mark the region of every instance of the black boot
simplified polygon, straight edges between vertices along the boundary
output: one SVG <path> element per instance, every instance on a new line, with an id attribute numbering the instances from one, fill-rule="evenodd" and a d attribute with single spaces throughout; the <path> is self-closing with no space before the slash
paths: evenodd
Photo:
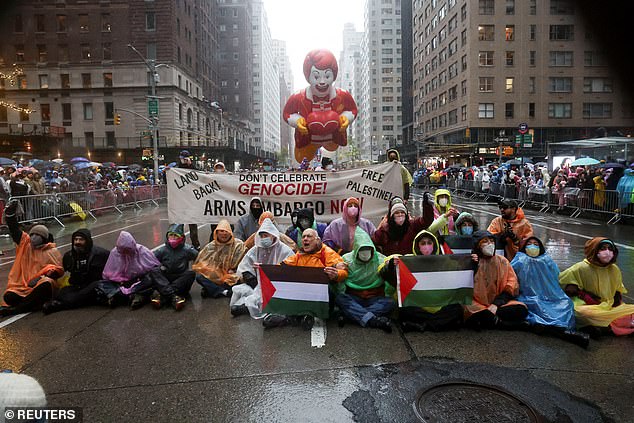
<path id="1" fill-rule="evenodd" d="M 560 333 L 559 337 L 564 340 L 570 342 L 583 348 L 587 349 L 589 345 L 590 337 L 587 333 L 585 333 L 574 331 L 564 331 Z"/>
<path id="2" fill-rule="evenodd" d="M 57 300 L 53 300 L 48 302 L 47 302 L 42 306 L 42 310 L 45 315 L 46 315 L 63 310 L 63 303 Z"/>
<path id="3" fill-rule="evenodd" d="M 367 322 L 367 326 L 373 328 L 378 328 L 382 330 L 387 333 L 391 333 L 392 332 L 392 328 L 390 320 L 386 317 L 373 317 Z"/>

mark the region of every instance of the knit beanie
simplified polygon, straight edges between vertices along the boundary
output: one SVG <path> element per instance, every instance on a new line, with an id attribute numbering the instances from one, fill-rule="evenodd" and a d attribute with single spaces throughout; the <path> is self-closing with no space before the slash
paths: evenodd
<path id="1" fill-rule="evenodd" d="M 30 229 L 29 234 L 30 235 L 36 234 L 40 236 L 44 239 L 45 243 L 48 240 L 49 236 L 49 232 L 47 227 L 43 225 L 35 225 Z"/>
<path id="2" fill-rule="evenodd" d="M 394 215 L 395 212 L 400 211 L 407 213 L 407 209 L 404 204 L 400 203 L 397 203 L 393 205 L 390 211 L 390 216 Z"/>

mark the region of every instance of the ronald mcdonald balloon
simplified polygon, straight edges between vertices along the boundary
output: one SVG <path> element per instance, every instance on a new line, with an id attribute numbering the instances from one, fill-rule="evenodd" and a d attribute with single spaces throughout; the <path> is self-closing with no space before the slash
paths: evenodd
<path id="1" fill-rule="evenodd" d="M 308 52 L 303 65 L 303 73 L 310 86 L 290 96 L 286 103 L 283 112 L 283 117 L 286 122 L 295 129 L 295 159 L 301 163 L 304 158 L 311 159 L 321 146 L 330 151 L 335 151 L 338 147 L 347 145 L 347 128 L 354 120 L 358 113 L 356 104 L 350 93 L 343 89 L 335 88 L 333 84 L 337 76 L 338 66 L 335 56 L 328 50 L 319 49 Z"/>

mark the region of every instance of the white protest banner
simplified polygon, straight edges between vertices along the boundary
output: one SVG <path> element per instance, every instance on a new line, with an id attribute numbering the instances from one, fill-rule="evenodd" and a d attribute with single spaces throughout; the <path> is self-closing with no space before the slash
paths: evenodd
<path id="1" fill-rule="evenodd" d="M 278 222 L 290 223 L 290 214 L 296 208 L 313 208 L 317 220 L 321 222 L 329 222 L 341 216 L 341 208 L 346 198 L 355 197 L 360 199 L 364 217 L 377 220 L 387 212 L 387 202 L 394 196 L 402 196 L 403 185 L 401 177 L 400 164 L 390 162 L 363 168 L 334 172 L 281 172 L 207 173 L 189 169 L 171 168 L 167 173 L 168 197 L 168 216 L 171 223 L 217 223 L 222 219 L 226 219 L 231 223 L 236 223 L 239 217 L 249 212 L 249 204 L 252 197 L 256 196 L 261 198 L 264 204 L 264 209 L 272 212 Z"/>

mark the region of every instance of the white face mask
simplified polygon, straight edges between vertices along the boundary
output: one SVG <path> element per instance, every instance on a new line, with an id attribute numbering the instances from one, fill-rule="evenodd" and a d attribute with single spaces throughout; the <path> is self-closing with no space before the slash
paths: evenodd
<path id="1" fill-rule="evenodd" d="M 600 262 L 604 264 L 608 264 L 613 258 L 614 257 L 614 253 L 612 251 L 608 250 L 602 250 L 597 253 L 597 256 Z"/>
<path id="2" fill-rule="evenodd" d="M 495 253 L 495 244 L 491 243 L 486 245 L 481 248 L 483 254 L 487 256 L 492 257 Z"/>
<path id="3" fill-rule="evenodd" d="M 266 237 L 260 239 L 260 243 L 263 248 L 267 248 L 271 246 L 272 245 L 274 240 L 271 238 Z"/>
<path id="4" fill-rule="evenodd" d="M 446 207 L 448 203 L 448 199 L 446 198 L 442 198 L 438 200 L 438 204 L 442 207 Z"/>
<path id="5" fill-rule="evenodd" d="M 394 218 L 395 223 L 400 226 L 405 222 L 405 217 L 404 215 L 402 216 L 398 216 Z"/>
<path id="6" fill-rule="evenodd" d="M 372 257 L 372 252 L 371 250 L 363 249 L 365 250 L 360 250 L 357 255 L 358 260 L 362 261 L 363 262 L 368 262 Z"/>

